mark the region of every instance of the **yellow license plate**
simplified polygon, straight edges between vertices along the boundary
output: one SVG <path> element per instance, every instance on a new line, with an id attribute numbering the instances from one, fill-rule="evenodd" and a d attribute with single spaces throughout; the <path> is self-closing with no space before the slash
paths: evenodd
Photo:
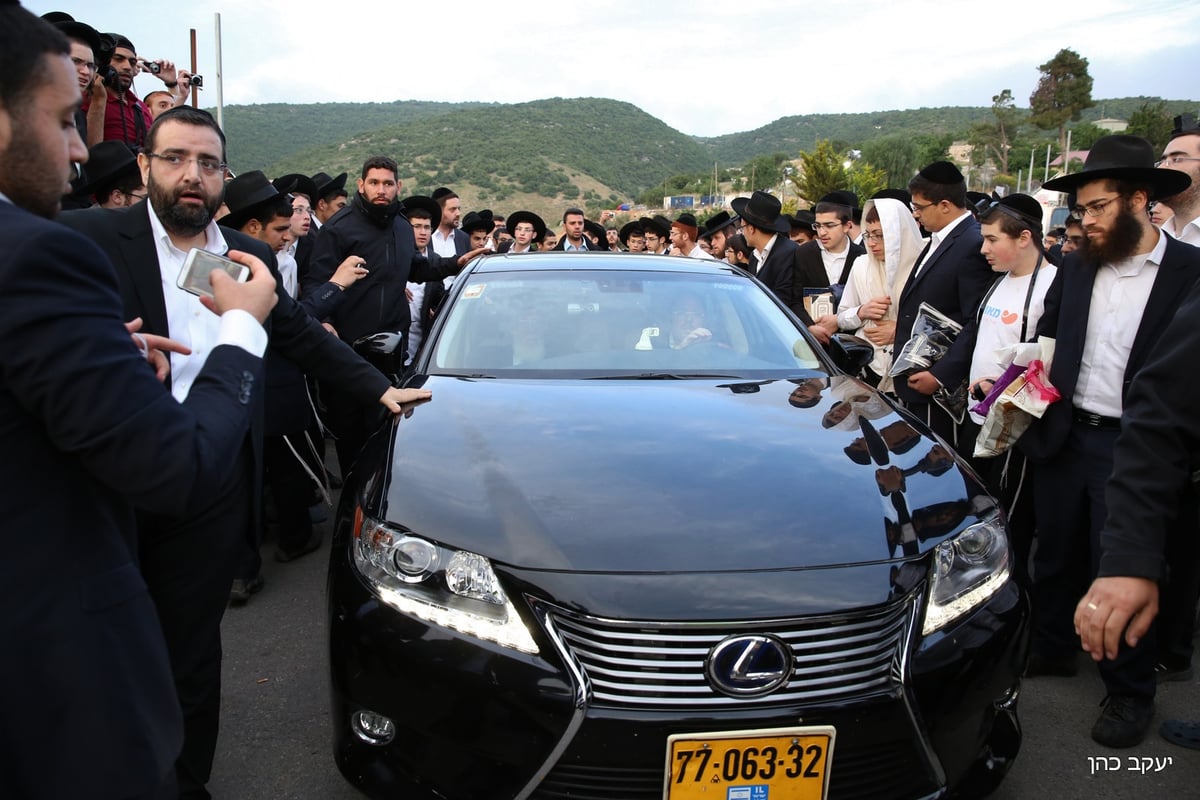
<path id="1" fill-rule="evenodd" d="M 668 738 L 666 779 L 663 800 L 825 800 L 836 730 L 828 725 L 793 728 L 673 735 Z"/>

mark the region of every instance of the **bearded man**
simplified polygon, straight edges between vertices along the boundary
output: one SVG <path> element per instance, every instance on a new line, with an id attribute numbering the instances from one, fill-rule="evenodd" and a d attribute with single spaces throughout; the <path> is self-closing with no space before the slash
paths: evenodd
<path id="1" fill-rule="evenodd" d="M 94 240 L 115 265 L 126 318 L 142 318 L 144 332 L 171 337 L 191 350 L 172 354 L 169 389 L 183 403 L 210 353 L 222 343 L 217 317 L 200 305 L 199 298 L 176 287 L 177 277 L 190 249 L 197 248 L 217 254 L 248 252 L 260 258 L 275 273 L 277 302 L 266 322 L 270 348 L 314 376 L 350 388 L 363 403 L 380 403 L 396 414 L 401 403 L 430 395 L 392 388 L 388 379 L 313 319 L 285 291 L 277 273 L 275 255 L 266 244 L 234 230 L 222 229 L 213 221 L 224 195 L 225 139 L 214 118 L 206 112 L 183 105 L 161 115 L 148 130 L 145 149 L 137 156 L 148 193 L 147 202 L 118 210 L 91 209 L 62 214 L 61 221 Z M 175 769 L 181 797 L 204 798 L 215 751 L 220 707 L 220 624 L 236 576 L 250 593 L 262 588 L 261 575 L 241 575 L 248 543 L 256 541 L 263 432 L 263 408 L 258 408 L 238 459 L 206 506 L 183 516 L 138 514 L 139 567 L 156 608 L 166 642 L 184 723 L 184 744 Z M 244 387 L 245 402 L 263 403 L 264 393 Z"/>
<path id="2" fill-rule="evenodd" d="M 1039 465 L 1034 491 L 1038 546 L 1034 556 L 1033 635 L 1027 676 L 1074 674 L 1080 641 L 1072 626 L 1076 603 L 1096 573 L 1100 555 L 1099 535 L 1106 517 L 1105 482 L 1113 470 L 1113 453 L 1129 388 L 1200 273 L 1200 251 L 1168 237 L 1151 224 L 1147 209 L 1152 200 L 1181 193 L 1191 182 L 1187 174 L 1174 169 L 1157 169 L 1151 143 L 1133 135 L 1114 135 L 1096 141 L 1081 171 L 1049 181 L 1044 188 L 1076 194 L 1075 216 L 1081 220 L 1086 237 L 1081 248 L 1066 257 L 1047 295 L 1037 334 L 1057 339 L 1049 379 L 1062 395 L 1018 442 L 1027 455 Z M 1107 692 L 1103 711 L 1091 731 L 1092 739 L 1109 747 L 1134 747 L 1142 741 L 1153 719 L 1156 682 L 1156 643 L 1154 631 L 1098 666 Z M 1176 538 L 1197 537 L 1194 505 L 1175 525 Z"/>

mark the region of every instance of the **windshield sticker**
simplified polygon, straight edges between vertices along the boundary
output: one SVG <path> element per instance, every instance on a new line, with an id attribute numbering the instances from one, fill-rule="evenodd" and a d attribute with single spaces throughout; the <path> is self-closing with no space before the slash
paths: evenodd
<path id="1" fill-rule="evenodd" d="M 474 284 L 465 288 L 462 295 L 464 299 L 471 299 L 480 297 L 483 293 L 486 287 L 486 284 L 479 283 L 481 284 Z"/>

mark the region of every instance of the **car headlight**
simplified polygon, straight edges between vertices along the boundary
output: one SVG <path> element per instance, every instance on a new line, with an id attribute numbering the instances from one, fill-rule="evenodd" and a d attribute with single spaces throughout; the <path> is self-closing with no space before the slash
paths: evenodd
<path id="1" fill-rule="evenodd" d="M 1007 534 L 999 516 L 994 516 L 967 528 L 955 537 L 941 543 L 935 548 L 930 573 L 930 587 L 922 634 L 927 635 L 943 627 L 983 603 L 1004 585 L 1011 575 L 1011 558 Z"/>
<path id="2" fill-rule="evenodd" d="M 356 508 L 353 538 L 350 543 L 354 565 L 385 603 L 401 612 L 429 622 L 530 654 L 537 654 L 539 650 L 529 631 L 505 593 L 489 561 L 478 554 L 449 548 L 366 516 L 360 508 Z"/>

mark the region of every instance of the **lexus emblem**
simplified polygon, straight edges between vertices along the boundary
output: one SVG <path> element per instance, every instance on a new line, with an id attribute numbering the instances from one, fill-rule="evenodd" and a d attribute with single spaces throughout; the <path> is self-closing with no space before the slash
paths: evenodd
<path id="1" fill-rule="evenodd" d="M 707 677 L 714 690 L 735 697 L 747 697 L 764 695 L 778 688 L 788 680 L 792 671 L 792 658 L 790 648 L 783 642 L 775 637 L 763 635 L 748 635 L 727 638 L 715 646 L 709 653 L 705 667 Z"/>

